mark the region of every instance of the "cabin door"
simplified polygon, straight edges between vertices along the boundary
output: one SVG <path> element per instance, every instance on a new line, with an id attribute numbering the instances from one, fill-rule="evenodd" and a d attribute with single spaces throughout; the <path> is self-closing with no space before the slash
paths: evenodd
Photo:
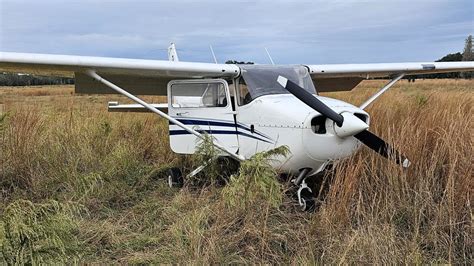
<path id="1" fill-rule="evenodd" d="M 215 141 L 228 149 L 232 152 L 237 152 L 239 147 L 238 142 L 236 124 L 234 118 L 234 112 L 231 104 L 228 84 L 225 80 L 219 79 L 206 80 L 201 79 L 199 80 L 175 80 L 168 83 L 168 109 L 169 115 L 186 125 L 191 127 L 197 131 L 203 133 L 207 133 L 213 137 Z M 170 145 L 172 150 L 177 153 L 184 154 L 191 154 L 195 152 L 196 146 L 200 142 L 199 138 L 191 134 L 174 124 L 169 124 Z"/>

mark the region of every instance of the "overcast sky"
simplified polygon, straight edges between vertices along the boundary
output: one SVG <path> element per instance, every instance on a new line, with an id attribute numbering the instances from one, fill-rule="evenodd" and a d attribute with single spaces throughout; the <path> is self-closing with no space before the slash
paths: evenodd
<path id="1" fill-rule="evenodd" d="M 470 34 L 474 34 L 474 0 L 376 0 L 250 1 L 218 1 L 82 0 L 0 0 L 0 51 L 66 54 L 154 59 L 167 59 L 166 49 L 170 42 L 176 43 L 181 61 L 212 62 L 212 57 L 209 48 L 212 44 L 219 62 L 231 59 L 269 63 L 264 48 L 268 49 L 276 63 L 359 63 L 382 62 L 432 61 L 452 52 L 462 51 L 465 38 Z"/>

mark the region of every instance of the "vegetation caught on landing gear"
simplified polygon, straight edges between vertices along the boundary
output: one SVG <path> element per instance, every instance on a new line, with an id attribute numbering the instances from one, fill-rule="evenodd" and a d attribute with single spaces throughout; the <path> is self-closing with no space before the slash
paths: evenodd
<path id="1" fill-rule="evenodd" d="M 280 206 L 282 202 L 282 186 L 277 178 L 277 173 L 270 163 L 277 157 L 287 157 L 289 154 L 289 149 L 285 146 L 281 146 L 272 150 L 255 154 L 252 158 L 241 163 L 240 170 L 238 175 L 232 175 L 229 184 L 223 188 L 222 194 L 224 199 L 228 205 L 246 208 L 259 201 L 265 201 L 271 204 L 271 206 L 276 207 Z"/>
<path id="2" fill-rule="evenodd" d="M 213 144 L 214 139 L 211 135 L 204 133 L 203 136 L 204 138 L 197 143 L 196 148 L 196 152 L 193 157 L 193 165 L 195 169 L 201 166 L 205 166 L 202 171 L 195 175 L 188 178 L 188 179 L 184 181 L 191 185 L 200 186 L 206 186 L 225 185 L 231 175 L 237 173 L 239 169 L 239 162 L 231 158 L 223 156 L 219 156 L 219 152 Z"/>

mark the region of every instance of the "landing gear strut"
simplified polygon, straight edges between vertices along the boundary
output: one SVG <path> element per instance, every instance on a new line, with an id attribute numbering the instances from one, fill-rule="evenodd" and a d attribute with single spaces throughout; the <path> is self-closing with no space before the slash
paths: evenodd
<path id="1" fill-rule="evenodd" d="M 294 184 L 299 186 L 298 191 L 297 189 L 298 202 L 301 207 L 303 211 L 311 211 L 315 209 L 316 202 L 314 197 L 313 192 L 310 187 L 309 188 L 306 182 L 306 180 L 307 176 L 311 169 L 309 168 L 305 168 L 300 171 L 298 177 L 294 180 Z"/>
<path id="2" fill-rule="evenodd" d="M 297 192 L 298 200 L 299 204 L 301 207 L 302 211 L 312 211 L 315 209 L 316 203 L 312 190 L 307 185 L 305 181 L 306 180 L 303 180 Z"/>

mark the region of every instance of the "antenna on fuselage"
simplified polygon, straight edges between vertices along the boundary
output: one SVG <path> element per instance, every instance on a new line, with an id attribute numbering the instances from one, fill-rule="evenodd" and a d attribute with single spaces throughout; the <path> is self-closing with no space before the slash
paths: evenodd
<path id="1" fill-rule="evenodd" d="M 211 53 L 213 57 L 215 63 L 218 64 L 214 51 L 212 45 L 209 45 Z"/>
<path id="2" fill-rule="evenodd" d="M 179 60 L 176 49 L 176 47 L 174 43 L 171 43 L 169 47 L 168 48 L 168 57 L 169 61 L 176 62 L 180 61 Z"/>
<path id="3" fill-rule="evenodd" d="M 266 47 L 264 47 L 265 50 L 268 57 L 272 64 L 272 65 L 276 65 L 275 64 L 271 56 Z"/>

